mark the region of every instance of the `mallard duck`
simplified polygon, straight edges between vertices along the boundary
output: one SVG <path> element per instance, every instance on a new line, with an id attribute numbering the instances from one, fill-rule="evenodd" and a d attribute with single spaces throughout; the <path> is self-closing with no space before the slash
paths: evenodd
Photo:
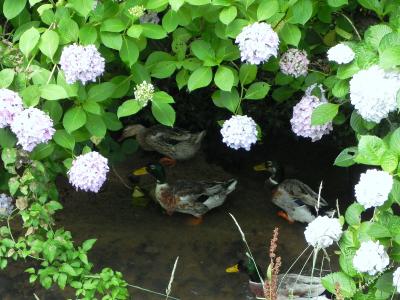
<path id="1" fill-rule="evenodd" d="M 326 200 L 320 196 L 318 201 L 318 194 L 311 189 L 308 185 L 296 179 L 286 179 L 282 181 L 283 175 L 283 170 L 275 162 L 267 161 L 267 162 L 254 167 L 254 171 L 266 171 L 268 175 L 267 183 L 272 187 L 272 202 L 283 210 L 277 214 L 291 223 L 295 221 L 306 223 L 310 223 L 316 218 L 317 208 L 318 207 L 318 213 L 331 216 L 336 212 L 329 208 Z"/>
<path id="2" fill-rule="evenodd" d="M 201 143 L 205 135 L 205 131 L 194 133 L 176 128 L 169 127 L 161 125 L 155 125 L 147 128 L 139 124 L 128 126 L 124 129 L 120 140 L 134 136 L 143 150 L 148 151 L 155 151 L 166 156 L 169 160 L 164 158 L 164 162 L 168 162 L 173 165 L 178 160 L 187 160 L 193 157 L 197 153 L 200 148 Z"/>
<path id="3" fill-rule="evenodd" d="M 193 215 L 194 217 L 199 218 L 212 209 L 221 205 L 225 202 L 227 195 L 234 191 L 237 183 L 236 179 L 232 179 L 222 182 L 217 182 L 180 180 L 173 184 L 167 183 L 164 167 L 159 163 L 152 163 L 145 167 L 136 170 L 132 173 L 137 176 L 148 174 L 152 175 L 157 181 L 155 189 L 155 200 L 165 209 L 168 214 L 171 214 L 176 211 L 177 212 Z"/>
<path id="4" fill-rule="evenodd" d="M 277 295 L 277 300 L 284 300 L 288 299 L 299 300 L 311 299 L 316 300 L 329 299 L 320 295 L 327 293 L 321 283 L 321 279 L 319 277 L 315 277 L 293 274 L 280 274 L 277 281 L 279 289 Z M 253 261 L 250 257 L 247 257 L 247 261 L 239 260 L 239 262 L 235 265 L 226 269 L 226 273 L 238 273 L 238 272 L 247 274 L 249 278 L 249 290 L 258 298 L 265 299 L 263 288 L 263 281 L 264 275 L 260 271 L 260 267 L 255 265 Z"/>

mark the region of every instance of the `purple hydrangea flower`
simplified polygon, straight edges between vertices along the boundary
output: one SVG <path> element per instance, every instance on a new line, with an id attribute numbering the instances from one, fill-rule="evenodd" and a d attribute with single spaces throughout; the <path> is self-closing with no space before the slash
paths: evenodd
<path id="1" fill-rule="evenodd" d="M 20 113 L 24 108 L 23 107 L 22 100 L 18 94 L 8 89 L 0 89 L 0 128 L 5 128 L 3 127 L 9 126 L 16 114 Z"/>
<path id="2" fill-rule="evenodd" d="M 243 148 L 249 151 L 251 147 L 251 145 L 257 143 L 257 126 L 253 119 L 244 115 L 245 116 L 236 115 L 225 121 L 220 132 L 223 137 L 223 142 L 229 147 L 235 149 Z"/>
<path id="3" fill-rule="evenodd" d="M 241 56 L 241 60 L 253 64 L 257 65 L 262 63 L 268 61 L 271 56 L 277 56 L 278 52 L 279 42 L 279 38 L 276 32 L 272 28 L 269 24 L 263 22 L 259 23 L 257 22 L 243 28 L 239 35 L 236 38 L 235 42 L 238 46 L 240 50 Z"/>
<path id="4" fill-rule="evenodd" d="M 11 130 L 16 136 L 18 140 L 17 144 L 22 146 L 25 151 L 31 152 L 38 144 L 42 143 L 46 143 L 51 140 L 55 130 L 53 127 L 53 121 L 47 114 L 40 110 L 32 107 L 24 110 L 15 116 L 11 124 Z"/>
<path id="5" fill-rule="evenodd" d="M 88 82 L 95 82 L 96 78 L 104 73 L 105 67 L 105 61 L 97 49 L 94 45 L 83 46 L 75 44 L 67 46 L 63 49 L 60 60 L 60 65 L 65 75 L 66 82 L 69 84 L 72 84 L 79 81 L 84 85 Z"/>
<path id="6" fill-rule="evenodd" d="M 109 170 L 108 164 L 108 160 L 97 152 L 93 151 L 85 154 L 83 154 L 74 159 L 71 169 L 67 173 L 69 178 L 69 182 L 74 186 L 76 190 L 80 189 L 84 191 L 89 191 L 97 193 L 100 189 L 106 180 L 106 177 Z"/>
<path id="7" fill-rule="evenodd" d="M 323 125 L 311 125 L 311 121 L 312 115 L 314 109 L 321 104 L 326 102 L 325 98 L 323 95 L 320 100 L 319 98 L 310 94 L 315 85 L 308 88 L 302 99 L 294 106 L 292 119 L 289 121 L 291 122 L 292 130 L 296 135 L 311 139 L 313 142 L 321 139 L 323 135 L 328 134 L 333 129 L 331 121 Z M 321 86 L 320 88 L 323 93 Z"/>
<path id="8" fill-rule="evenodd" d="M 292 76 L 297 78 L 298 77 L 307 75 L 308 69 L 309 61 L 307 57 L 307 53 L 303 50 L 296 49 L 292 48 L 283 54 L 281 58 L 279 63 L 281 72 L 286 75 Z"/>
<path id="9" fill-rule="evenodd" d="M 13 199 L 9 196 L 3 193 L 1 193 L 0 196 L 0 218 L 3 217 L 8 217 L 12 212 L 14 210 Z"/>

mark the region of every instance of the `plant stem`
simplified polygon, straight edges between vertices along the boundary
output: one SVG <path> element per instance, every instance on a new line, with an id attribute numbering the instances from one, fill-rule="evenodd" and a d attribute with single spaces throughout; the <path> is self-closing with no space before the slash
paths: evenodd
<path id="1" fill-rule="evenodd" d="M 153 294 L 165 297 L 166 296 L 168 295 L 161 293 L 157 292 L 144 288 L 143 288 L 139 286 L 128 284 L 127 285 L 127 286 L 137 289 Z M 176 300 L 180 300 L 179 298 L 171 297 L 173 296 L 168 296 L 170 300 L 171 299 Z"/>
<path id="2" fill-rule="evenodd" d="M 348 22 L 352 27 L 357 36 L 357 37 L 359 40 L 360 42 L 362 39 L 357 29 L 354 24 L 349 17 L 348 18 L 345 14 L 341 13 L 340 13 Z"/>

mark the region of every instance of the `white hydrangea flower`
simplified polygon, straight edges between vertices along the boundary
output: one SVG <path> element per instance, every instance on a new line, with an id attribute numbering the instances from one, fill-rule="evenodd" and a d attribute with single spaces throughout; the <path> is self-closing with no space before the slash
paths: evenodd
<path id="1" fill-rule="evenodd" d="M 63 49 L 60 59 L 60 66 L 64 73 L 67 84 L 72 84 L 79 81 L 84 85 L 88 82 L 95 82 L 97 77 L 102 75 L 105 70 L 105 61 L 97 49 L 94 45 L 81 46 L 81 45 L 74 44 L 68 46 Z"/>
<path id="2" fill-rule="evenodd" d="M 51 118 L 44 112 L 36 108 L 31 107 L 24 110 L 15 116 L 10 126 L 11 130 L 16 136 L 18 140 L 17 144 L 22 146 L 25 151 L 31 152 L 37 145 L 42 143 L 46 143 L 51 140 L 55 130 L 53 127 L 53 122 Z"/>
<path id="3" fill-rule="evenodd" d="M 139 18 L 140 23 L 147 23 L 158 24 L 160 22 L 160 18 L 159 18 L 157 13 L 153 12 L 149 12 L 144 14 Z"/>
<path id="4" fill-rule="evenodd" d="M 151 101 L 153 97 L 154 93 L 154 86 L 150 83 L 143 81 L 143 82 L 139 84 L 134 88 L 134 92 L 135 100 L 143 107 L 147 105 L 149 101 Z"/>
<path id="5" fill-rule="evenodd" d="M 277 34 L 270 25 L 264 22 L 259 23 L 257 22 L 243 28 L 239 35 L 236 38 L 235 42 L 238 46 L 241 54 L 241 60 L 249 63 L 257 65 L 268 61 L 271 56 L 277 57 L 279 44 L 279 38 Z"/>
<path id="6" fill-rule="evenodd" d="M 3 193 L 1 193 L 0 196 L 0 218 L 4 217 L 8 217 L 12 212 L 14 210 L 13 199 L 9 196 Z"/>
<path id="7" fill-rule="evenodd" d="M 303 50 L 296 49 L 292 48 L 283 54 L 280 60 L 279 64 L 281 72 L 286 75 L 292 76 L 296 78 L 307 75 L 308 69 L 309 61 L 307 57 L 307 53 Z"/>
<path id="8" fill-rule="evenodd" d="M 221 134 L 223 138 L 223 142 L 229 147 L 235 149 L 243 148 L 249 151 L 251 147 L 251 145 L 257 143 L 257 126 L 253 119 L 245 115 L 241 116 L 240 115 L 236 115 L 225 121 L 223 125 L 221 130 Z"/>
<path id="9" fill-rule="evenodd" d="M 392 188 L 393 182 L 393 177 L 387 172 L 374 169 L 370 169 L 361 175 L 358 183 L 355 187 L 355 196 L 358 202 L 366 208 L 382 206 L 388 198 Z"/>
<path id="10" fill-rule="evenodd" d="M 79 156 L 72 161 L 72 166 L 68 172 L 67 172 L 70 184 L 74 186 L 76 190 L 80 189 L 84 191 L 89 191 L 97 193 L 100 189 L 106 180 L 109 169 L 108 164 L 108 160 L 97 152 L 93 151 Z"/>
<path id="11" fill-rule="evenodd" d="M 292 130 L 296 135 L 301 136 L 307 138 L 311 138 L 312 142 L 318 141 L 325 135 L 330 133 L 333 130 L 332 121 L 322 125 L 311 125 L 312 114 L 315 108 L 322 104 L 327 102 L 323 93 L 324 92 L 321 86 L 319 86 L 322 94 L 321 99 L 313 95 L 311 95 L 311 91 L 317 86 L 313 85 L 306 90 L 305 94 L 302 98 L 293 108 L 293 113 L 292 117 L 290 121 Z"/>
<path id="12" fill-rule="evenodd" d="M 350 100 L 359 114 L 366 120 L 378 123 L 384 118 L 386 118 L 390 112 L 398 110 L 396 101 L 397 93 L 400 88 L 400 80 L 398 74 L 392 73 L 387 73 L 377 65 L 375 65 L 366 70 L 362 70 L 355 74 L 350 81 Z"/>
<path id="13" fill-rule="evenodd" d="M 393 285 L 396 289 L 398 294 L 399 292 L 400 294 L 400 267 L 399 267 L 394 271 L 393 276 Z"/>
<path id="14" fill-rule="evenodd" d="M 389 257 L 384 248 L 377 240 L 376 242 L 370 241 L 362 242 L 360 248 L 357 250 L 353 259 L 353 265 L 356 270 L 361 273 L 367 273 L 370 275 L 375 275 L 380 272 L 384 271 L 389 264 Z"/>
<path id="15" fill-rule="evenodd" d="M 23 106 L 22 100 L 18 94 L 11 90 L 7 89 L 0 89 L 0 128 L 6 127 L 10 125 L 14 117 L 24 109 Z"/>
<path id="16" fill-rule="evenodd" d="M 310 223 L 309 223 L 305 230 L 304 235 L 305 233 L 305 238 L 309 245 L 313 246 L 315 248 L 326 248 L 336 242 L 341 238 L 342 234 L 342 227 L 339 221 L 339 219 L 335 218 L 331 218 L 327 216 L 319 216 Z"/>
<path id="17" fill-rule="evenodd" d="M 333 61 L 339 64 L 346 64 L 350 62 L 355 58 L 355 54 L 353 50 L 348 46 L 344 44 L 341 43 L 329 49 L 327 53 L 328 59 L 329 61 Z"/>

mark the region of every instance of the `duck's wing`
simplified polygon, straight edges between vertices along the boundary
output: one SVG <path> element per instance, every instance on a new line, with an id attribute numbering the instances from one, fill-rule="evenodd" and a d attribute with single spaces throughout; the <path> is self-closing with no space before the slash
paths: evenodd
<path id="1" fill-rule="evenodd" d="M 314 207 L 318 204 L 318 194 L 312 190 L 309 186 L 300 181 L 296 179 L 287 179 L 280 184 L 280 187 L 284 188 L 284 189 L 296 199 L 298 199 L 305 203 L 304 204 Z M 322 206 L 327 206 L 328 204 L 324 198 L 320 197 L 319 205 Z"/>
<path id="2" fill-rule="evenodd" d="M 232 179 L 227 181 L 222 182 L 216 181 L 198 181 L 178 180 L 172 187 L 174 195 L 181 196 L 179 197 L 190 195 L 199 197 L 204 195 L 205 196 L 211 196 L 224 193 L 229 193 L 235 188 L 236 184 L 236 180 Z"/>
<path id="3" fill-rule="evenodd" d="M 287 274 L 286 276 L 282 275 L 278 275 L 278 280 L 280 287 L 278 293 L 282 298 L 277 299 L 289 299 L 284 297 L 290 297 L 292 294 L 294 298 L 290 298 L 293 299 L 297 299 L 301 297 L 305 298 L 310 296 L 313 297 L 317 297 L 322 294 L 326 290 L 323 286 L 319 277 L 315 277 L 293 274 Z"/>

